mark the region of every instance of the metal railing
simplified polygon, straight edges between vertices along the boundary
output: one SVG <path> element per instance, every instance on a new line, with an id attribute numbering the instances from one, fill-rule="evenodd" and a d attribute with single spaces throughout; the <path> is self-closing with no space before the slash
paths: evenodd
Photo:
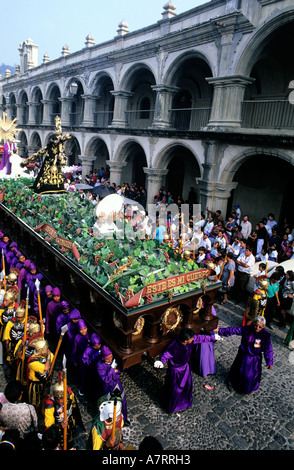
<path id="1" fill-rule="evenodd" d="M 101 128 L 106 127 L 107 127 L 111 124 L 113 117 L 113 111 L 97 111 L 95 112 L 94 113 L 94 125 Z"/>
<path id="2" fill-rule="evenodd" d="M 276 129 L 294 129 L 294 106 L 287 100 L 270 99 L 258 100 L 244 100 L 241 105 L 241 127 L 245 128 Z M 169 120 L 171 128 L 178 130 L 182 130 L 195 131 L 207 126 L 210 118 L 211 107 L 169 109 Z M 135 128 L 144 129 L 150 127 L 154 118 L 154 110 L 129 110 L 125 112 L 126 125 L 131 128 Z M 93 113 L 94 115 L 94 125 L 101 128 L 106 128 L 112 123 L 113 117 L 113 111 L 97 111 Z M 71 126 L 78 126 L 82 124 L 83 118 L 83 113 L 69 113 Z M 55 117 L 60 115 L 60 113 L 50 113 L 50 121 L 53 126 L 55 123 Z M 28 114 L 24 112 L 22 124 L 28 118 Z"/>
<path id="3" fill-rule="evenodd" d="M 125 112 L 127 125 L 132 128 L 136 128 L 143 129 L 149 127 L 152 123 L 154 116 L 154 110 L 148 109 L 142 110 L 138 109 L 140 110 L 128 110 Z"/>
<path id="4" fill-rule="evenodd" d="M 208 124 L 211 110 L 211 107 L 200 107 L 196 108 L 169 109 L 170 115 L 170 121 L 172 127 L 178 130 L 199 130 L 204 127 Z"/>
<path id="5" fill-rule="evenodd" d="M 79 112 L 70 112 L 69 115 L 69 121 L 71 126 L 78 126 L 82 124 L 83 118 L 83 113 Z"/>
<path id="6" fill-rule="evenodd" d="M 263 128 L 278 129 L 282 128 L 287 129 L 294 128 L 294 106 L 287 100 L 278 100 L 274 99 L 272 100 L 244 100 L 242 103 L 242 127 L 249 128 Z"/>

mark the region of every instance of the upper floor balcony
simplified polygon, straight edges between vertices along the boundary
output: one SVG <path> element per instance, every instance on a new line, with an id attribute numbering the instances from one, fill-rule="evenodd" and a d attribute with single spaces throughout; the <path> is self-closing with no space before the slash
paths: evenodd
<path id="1" fill-rule="evenodd" d="M 244 99 L 241 104 L 241 111 L 240 130 L 245 129 L 253 129 L 268 130 L 275 129 L 287 131 L 294 130 L 294 106 L 286 99 L 256 99 L 248 100 Z M 167 124 L 165 128 L 168 130 L 193 132 L 205 129 L 209 124 L 212 110 L 211 106 L 205 106 L 201 107 L 181 108 L 177 109 L 173 108 L 168 109 L 167 116 Z M 39 105 L 27 103 L 20 106 L 14 105 L 11 109 L 11 118 L 17 118 L 19 126 L 29 127 L 44 126 L 50 126 L 54 127 L 56 115 L 62 117 L 62 106 L 55 112 L 49 112 L 49 119 L 45 121 L 46 114 L 43 109 L 43 105 Z M 131 129 L 152 129 L 156 134 L 156 125 L 154 125 L 155 109 L 137 110 L 126 110 L 124 113 L 124 122 L 122 128 L 125 128 L 126 132 Z M 86 128 L 98 128 L 103 131 L 113 125 L 114 112 L 112 108 L 108 111 L 93 111 L 91 123 L 86 124 Z M 63 124 L 66 127 L 85 127 L 84 112 L 83 106 L 81 109 L 74 112 L 70 111 L 67 118 Z"/>

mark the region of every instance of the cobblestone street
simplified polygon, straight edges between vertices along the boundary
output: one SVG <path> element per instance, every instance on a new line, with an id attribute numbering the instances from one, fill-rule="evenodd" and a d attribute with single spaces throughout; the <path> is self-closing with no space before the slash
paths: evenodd
<path id="1" fill-rule="evenodd" d="M 147 361 L 132 367 L 122 374 L 122 380 L 127 398 L 130 426 L 124 428 L 123 438 L 124 446 L 132 445 L 135 451 L 144 437 L 148 435 L 155 436 L 161 443 L 165 451 L 200 450 L 211 450 L 224 451 L 237 450 L 241 451 L 252 450 L 294 450 L 294 405 L 293 400 L 294 378 L 294 365 L 289 362 L 289 355 L 291 351 L 283 342 L 289 327 L 282 329 L 274 322 L 271 330 L 274 353 L 274 366 L 272 370 L 267 370 L 263 361 L 263 368 L 261 386 L 257 392 L 244 396 L 228 389 L 225 383 L 227 375 L 240 343 L 240 337 L 234 336 L 218 341 L 215 345 L 216 375 L 203 378 L 193 373 L 194 388 L 193 397 L 193 405 L 191 409 L 169 415 L 161 407 L 161 395 L 166 368 L 160 370 L 155 368 Z M 96 413 L 95 407 L 88 404 L 84 397 L 79 398 L 74 383 L 73 388 L 78 398 L 86 432 L 77 428 L 76 449 L 84 450 L 93 417 Z M 221 327 L 230 326 L 238 326 L 242 323 L 243 309 L 229 302 L 224 306 L 216 305 Z M 1 366 L 1 389 L 4 390 L 6 380 Z M 213 386 L 212 391 L 204 388 L 205 383 Z M 56 374 L 59 369 L 56 363 Z"/>

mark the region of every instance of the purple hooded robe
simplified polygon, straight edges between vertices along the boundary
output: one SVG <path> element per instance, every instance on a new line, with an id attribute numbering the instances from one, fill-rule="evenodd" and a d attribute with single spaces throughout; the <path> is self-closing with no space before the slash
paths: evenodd
<path id="1" fill-rule="evenodd" d="M 73 348 L 71 356 L 71 362 L 77 364 L 77 381 L 81 392 L 84 393 L 85 389 L 86 367 L 83 361 L 83 355 L 85 350 L 89 343 L 90 338 L 87 332 L 86 335 L 82 335 L 80 332 L 75 336 L 74 341 Z M 78 324 L 79 332 L 83 328 L 87 327 L 87 326 L 83 319 L 79 319 Z"/>
<path id="2" fill-rule="evenodd" d="M 97 370 L 99 385 L 101 396 L 106 395 L 113 393 L 115 388 L 118 387 L 121 394 L 122 400 L 122 413 L 124 418 L 124 422 L 128 421 L 127 420 L 127 403 L 122 384 L 120 378 L 120 371 L 115 371 L 111 364 L 104 361 L 105 357 L 107 357 L 108 353 L 112 353 L 107 346 L 103 346 L 101 353 L 101 359 L 97 363 Z M 104 350 L 106 351 L 104 354 Z"/>
<path id="3" fill-rule="evenodd" d="M 273 366 L 273 350 L 271 342 L 271 336 L 269 332 L 263 328 L 260 332 L 256 332 L 252 325 L 237 327 L 220 328 L 218 332 L 220 336 L 241 335 L 241 343 L 239 347 L 237 355 L 233 363 L 229 373 L 228 379 L 236 391 L 242 394 L 248 394 L 254 391 L 258 390 L 261 378 L 262 364 L 262 356 L 263 354 L 267 366 Z"/>
<path id="4" fill-rule="evenodd" d="M 2 159 L 0 165 L 0 170 L 3 170 L 6 166 L 6 174 L 11 174 L 11 169 L 10 156 L 12 155 L 13 149 L 15 149 L 16 148 L 14 143 L 10 144 L 7 142 L 5 142 L 4 147 L 4 151 L 2 157 Z"/>
<path id="5" fill-rule="evenodd" d="M 211 374 L 215 374 L 216 369 L 214 353 L 214 343 L 212 342 L 205 343 L 195 344 L 194 348 L 195 352 L 194 356 L 195 370 L 200 376 L 205 377 Z M 212 315 L 217 316 L 214 306 L 212 306 L 211 313 Z M 205 333 L 208 334 L 210 333 Z"/>
<path id="6" fill-rule="evenodd" d="M 61 307 L 61 301 L 57 302 L 53 299 L 47 304 L 46 311 L 46 326 L 45 331 L 48 335 L 50 333 L 51 335 L 55 336 L 57 335 L 56 328 L 56 319 Z M 52 292 L 53 296 L 60 296 L 60 291 L 59 289 L 55 287 Z"/>
<path id="7" fill-rule="evenodd" d="M 189 361 L 192 353 L 194 344 L 199 343 L 203 343 L 215 341 L 213 332 L 210 336 L 206 335 L 194 335 L 194 339 L 192 343 L 185 345 L 180 341 L 179 337 L 175 338 L 170 344 L 162 355 L 160 360 L 164 364 L 169 360 L 169 366 L 166 374 L 164 386 L 164 399 L 166 410 L 170 413 L 186 409 L 192 407 L 192 389 L 193 387 L 192 378 Z"/>
<path id="8" fill-rule="evenodd" d="M 90 344 L 86 348 L 83 355 L 82 360 L 85 366 L 86 375 L 85 382 L 86 392 L 90 400 L 95 401 L 101 396 L 99 390 L 99 384 L 97 379 L 96 368 L 97 361 L 101 360 L 101 348 L 97 349 L 93 346 L 97 345 L 101 345 L 102 341 L 100 337 L 97 333 L 92 333 L 90 339 Z"/>

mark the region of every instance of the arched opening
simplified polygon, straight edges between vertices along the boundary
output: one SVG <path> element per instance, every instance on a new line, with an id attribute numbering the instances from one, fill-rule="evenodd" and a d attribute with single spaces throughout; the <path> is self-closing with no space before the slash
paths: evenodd
<path id="1" fill-rule="evenodd" d="M 12 120 L 16 118 L 17 118 L 17 112 L 16 99 L 14 94 L 13 93 L 9 95 L 9 108 L 10 116 Z"/>
<path id="2" fill-rule="evenodd" d="M 228 204 L 228 214 L 236 203 L 240 204 L 242 214 L 248 214 L 250 220 L 253 226 L 260 221 L 262 217 L 267 217 L 268 213 L 273 212 L 279 224 L 286 216 L 292 226 L 294 225 L 294 217 L 292 205 L 293 199 L 293 190 L 294 166 L 282 159 L 271 155 L 253 155 L 244 162 L 238 169 L 235 174 L 233 181 L 239 182 L 231 197 Z"/>
<path id="3" fill-rule="evenodd" d="M 101 128 L 106 127 L 111 124 L 113 118 L 114 102 L 114 97 L 111 93 L 114 88 L 113 83 L 111 79 L 108 75 L 104 74 L 98 78 L 94 89 L 94 94 L 97 98 L 94 109 L 94 122 L 96 126 Z"/>
<path id="4" fill-rule="evenodd" d="M 27 158 L 30 156 L 29 153 L 28 143 L 27 138 L 25 133 L 21 131 L 18 135 L 17 138 L 17 142 L 18 152 L 21 157 Z"/>
<path id="5" fill-rule="evenodd" d="M 69 111 L 69 116 L 70 126 L 78 126 L 82 124 L 83 119 L 84 105 L 84 101 L 82 97 L 84 93 L 83 87 L 80 81 L 76 80 L 71 81 L 77 85 L 75 93 L 72 95 L 70 92 L 71 101 Z"/>
<path id="6" fill-rule="evenodd" d="M 33 106 L 34 106 L 33 121 L 36 125 L 42 124 L 43 118 L 43 102 L 42 104 L 43 97 L 40 88 L 36 88 L 34 91 L 32 98 Z"/>
<path id="7" fill-rule="evenodd" d="M 28 98 L 27 94 L 24 90 L 22 93 L 21 91 L 19 102 L 19 110 L 20 108 L 19 114 L 19 118 L 18 120 L 20 124 L 26 125 L 28 122 L 29 113 Z"/>
<path id="8" fill-rule="evenodd" d="M 34 153 L 38 151 L 42 146 L 40 137 L 38 133 L 34 133 L 31 138 L 30 143 L 30 149 L 31 153 Z"/>
<path id="9" fill-rule="evenodd" d="M 96 159 L 93 163 L 93 170 L 97 173 L 103 168 L 105 171 L 106 167 L 106 162 L 109 158 L 109 154 L 108 149 L 105 143 L 102 139 L 97 138 L 92 142 L 87 153 L 88 155 L 97 157 L 96 158 Z"/>
<path id="10" fill-rule="evenodd" d="M 166 179 L 165 187 L 171 194 L 176 204 L 179 197 L 184 201 L 188 200 L 188 198 L 191 187 L 195 188 L 197 194 L 197 189 L 196 178 L 200 178 L 201 174 L 197 160 L 191 151 L 185 147 L 178 145 L 169 150 L 167 156 L 168 163 L 166 168 L 169 170 Z"/>
<path id="11" fill-rule="evenodd" d="M 124 159 L 127 163 L 122 172 L 121 181 L 130 184 L 136 183 L 137 187 L 145 187 L 145 174 L 143 168 L 147 166 L 147 161 L 145 153 L 141 146 L 135 142 L 130 142 L 123 148 Z"/>
<path id="12" fill-rule="evenodd" d="M 61 117 L 61 104 L 60 99 L 61 95 L 59 87 L 55 84 L 51 87 L 49 94 L 48 99 L 50 103 L 50 107 L 49 112 L 51 126 L 55 124 L 55 117 Z"/>
<path id="13" fill-rule="evenodd" d="M 255 53 L 256 59 L 251 69 L 250 76 L 254 81 L 251 85 L 247 87 L 242 107 L 242 126 L 254 128 L 284 128 L 289 129 L 294 127 L 294 109 L 293 105 L 289 103 L 289 84 L 294 76 L 294 66 L 293 61 L 289 60 L 289 44 L 292 44 L 294 40 L 294 23 L 293 21 L 278 28 L 272 33 L 267 35 L 263 43 Z"/>
<path id="14" fill-rule="evenodd" d="M 181 130 L 196 130 L 207 125 L 209 120 L 213 93 L 211 86 L 205 79 L 212 76 L 211 69 L 205 60 L 199 57 L 193 56 L 183 57 L 176 62 L 175 69 L 169 81 L 170 85 L 177 87 L 178 89 L 173 98 L 171 113 L 171 123 L 174 128 Z"/>
<path id="15" fill-rule="evenodd" d="M 81 151 L 79 143 L 77 139 L 73 136 L 68 140 L 65 143 L 65 153 L 67 157 L 67 165 L 70 166 L 76 165 L 79 166 L 80 162 L 78 157 L 81 153 Z"/>
<path id="16" fill-rule="evenodd" d="M 152 88 L 155 84 L 155 79 L 151 70 L 142 64 L 138 64 L 129 74 L 127 82 L 126 89 L 132 93 L 132 95 L 128 102 L 127 115 L 127 121 L 130 128 L 146 128 L 151 126 L 154 114 L 155 102 L 156 96 Z"/>

